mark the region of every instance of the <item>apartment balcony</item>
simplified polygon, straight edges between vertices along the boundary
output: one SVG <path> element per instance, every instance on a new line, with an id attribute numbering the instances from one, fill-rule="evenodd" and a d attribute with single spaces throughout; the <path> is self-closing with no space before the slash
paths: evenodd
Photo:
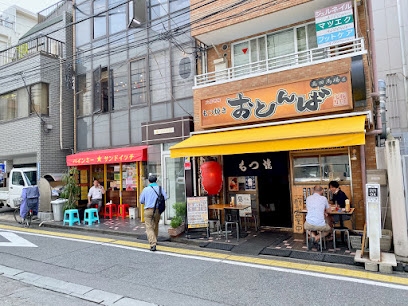
<path id="1" fill-rule="evenodd" d="M 233 67 L 226 69 L 214 71 L 195 76 L 195 88 L 199 88 L 226 83 L 239 80 L 278 72 L 318 64 L 356 56 L 365 54 L 367 53 L 363 38 L 359 38 L 349 42 L 340 44 L 329 47 L 319 48 L 315 48 L 271 58 L 264 60 L 243 65 Z"/>
<path id="2" fill-rule="evenodd" d="M 2 66 L 14 62 L 18 61 L 30 55 L 40 53 L 49 55 L 57 57 L 64 57 L 64 43 L 55 39 L 48 37 L 39 37 L 41 38 L 34 39 L 13 47 L 0 51 L 0 66 Z"/>

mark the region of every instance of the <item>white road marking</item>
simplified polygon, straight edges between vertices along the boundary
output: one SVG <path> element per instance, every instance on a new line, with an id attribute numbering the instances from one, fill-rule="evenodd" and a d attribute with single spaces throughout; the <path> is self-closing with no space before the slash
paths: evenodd
<path id="1" fill-rule="evenodd" d="M 408 286 L 370 280 L 337 275 L 320 273 L 294 269 L 269 266 L 259 264 L 255 264 L 224 259 L 211 258 L 192 255 L 181 254 L 162 251 L 158 251 L 154 253 L 147 249 L 142 249 L 135 247 L 114 244 L 102 242 L 91 241 L 74 238 L 69 238 L 42 234 L 22 232 L 11 230 L 3 230 L 9 232 L 16 232 L 23 235 L 29 235 L 49 238 L 53 238 L 63 240 L 67 240 L 99 245 L 103 246 L 120 248 L 140 252 L 149 253 L 153 255 L 164 255 L 176 257 L 200 260 L 233 265 L 249 267 L 266 270 L 270 270 L 279 272 L 303 275 L 321 278 L 344 281 L 374 286 L 408 291 Z"/>
<path id="2" fill-rule="evenodd" d="M 0 232 L 0 236 L 3 236 L 6 240 L 7 238 L 8 242 L 0 242 L 0 247 L 36 247 L 38 246 L 25 239 L 21 237 L 20 237 L 14 233 L 10 232 Z"/>

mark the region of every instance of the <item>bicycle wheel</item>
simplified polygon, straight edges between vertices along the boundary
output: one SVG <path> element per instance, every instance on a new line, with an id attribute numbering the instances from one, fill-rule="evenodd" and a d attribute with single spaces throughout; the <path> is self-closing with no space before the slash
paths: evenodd
<path id="1" fill-rule="evenodd" d="M 20 216 L 20 209 L 18 208 L 16 208 L 14 212 L 14 218 L 17 223 L 22 224 L 23 221 L 21 217 Z"/>
<path id="2" fill-rule="evenodd" d="M 31 210 L 27 213 L 25 220 L 24 219 L 24 224 L 26 227 L 30 227 L 32 218 L 32 214 L 33 214 Z"/>

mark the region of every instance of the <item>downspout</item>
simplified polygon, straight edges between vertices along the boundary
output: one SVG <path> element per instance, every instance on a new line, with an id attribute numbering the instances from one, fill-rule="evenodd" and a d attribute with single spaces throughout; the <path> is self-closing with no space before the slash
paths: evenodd
<path id="1" fill-rule="evenodd" d="M 62 150 L 64 149 L 63 144 L 63 126 L 62 128 L 63 122 L 63 118 L 62 120 L 63 112 L 62 108 L 63 98 L 62 89 L 63 85 L 62 78 L 63 74 L 62 70 L 63 64 L 63 60 L 64 59 L 60 58 L 60 77 L 59 75 L 60 80 L 59 89 L 60 95 L 59 99 L 60 111 L 60 126 L 59 130 L 60 134 L 60 149 Z"/>
<path id="2" fill-rule="evenodd" d="M 73 98 L 74 109 L 73 111 L 74 115 L 73 124 L 74 122 L 73 131 L 74 145 L 73 154 L 77 153 L 77 102 L 76 81 L 76 49 L 75 51 L 76 43 L 76 26 L 74 23 L 72 32 L 73 38 L 72 42 L 73 44 L 73 59 L 72 63 L 73 75 L 73 88 L 74 93 Z M 75 21 L 76 16 L 76 12 L 75 7 L 76 1 L 73 1 L 73 20 Z"/>
<path id="3" fill-rule="evenodd" d="M 366 196 L 365 187 L 367 182 L 366 175 L 366 162 L 365 149 L 365 145 L 360 145 L 360 158 L 361 168 L 362 184 L 363 194 L 364 206 L 366 202 Z"/>
<path id="4" fill-rule="evenodd" d="M 397 0 L 397 5 L 398 15 L 399 27 L 400 39 L 402 58 L 401 56 L 402 62 L 402 70 L 404 83 L 405 103 L 407 103 L 408 92 L 407 75 L 407 64 L 406 60 L 405 43 L 405 37 L 403 21 L 404 21 L 402 15 L 402 7 L 401 0 Z"/>

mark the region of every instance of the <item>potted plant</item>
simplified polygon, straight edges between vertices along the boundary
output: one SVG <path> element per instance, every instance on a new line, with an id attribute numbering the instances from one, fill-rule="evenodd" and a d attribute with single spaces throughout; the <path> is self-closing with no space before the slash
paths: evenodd
<path id="1" fill-rule="evenodd" d="M 81 190 L 79 185 L 78 184 L 78 180 L 79 172 L 77 168 L 75 167 L 71 167 L 64 175 L 62 180 L 64 184 L 64 187 L 62 192 L 60 196 L 61 198 L 66 199 L 65 204 L 63 208 L 63 211 L 71 209 L 76 209 L 78 205 L 78 201 Z"/>
<path id="2" fill-rule="evenodd" d="M 172 206 L 175 211 L 175 215 L 172 219 L 170 224 L 171 226 L 168 230 L 169 235 L 172 237 L 176 237 L 183 233 L 185 229 L 185 225 L 186 207 L 186 203 L 176 203 Z"/>

